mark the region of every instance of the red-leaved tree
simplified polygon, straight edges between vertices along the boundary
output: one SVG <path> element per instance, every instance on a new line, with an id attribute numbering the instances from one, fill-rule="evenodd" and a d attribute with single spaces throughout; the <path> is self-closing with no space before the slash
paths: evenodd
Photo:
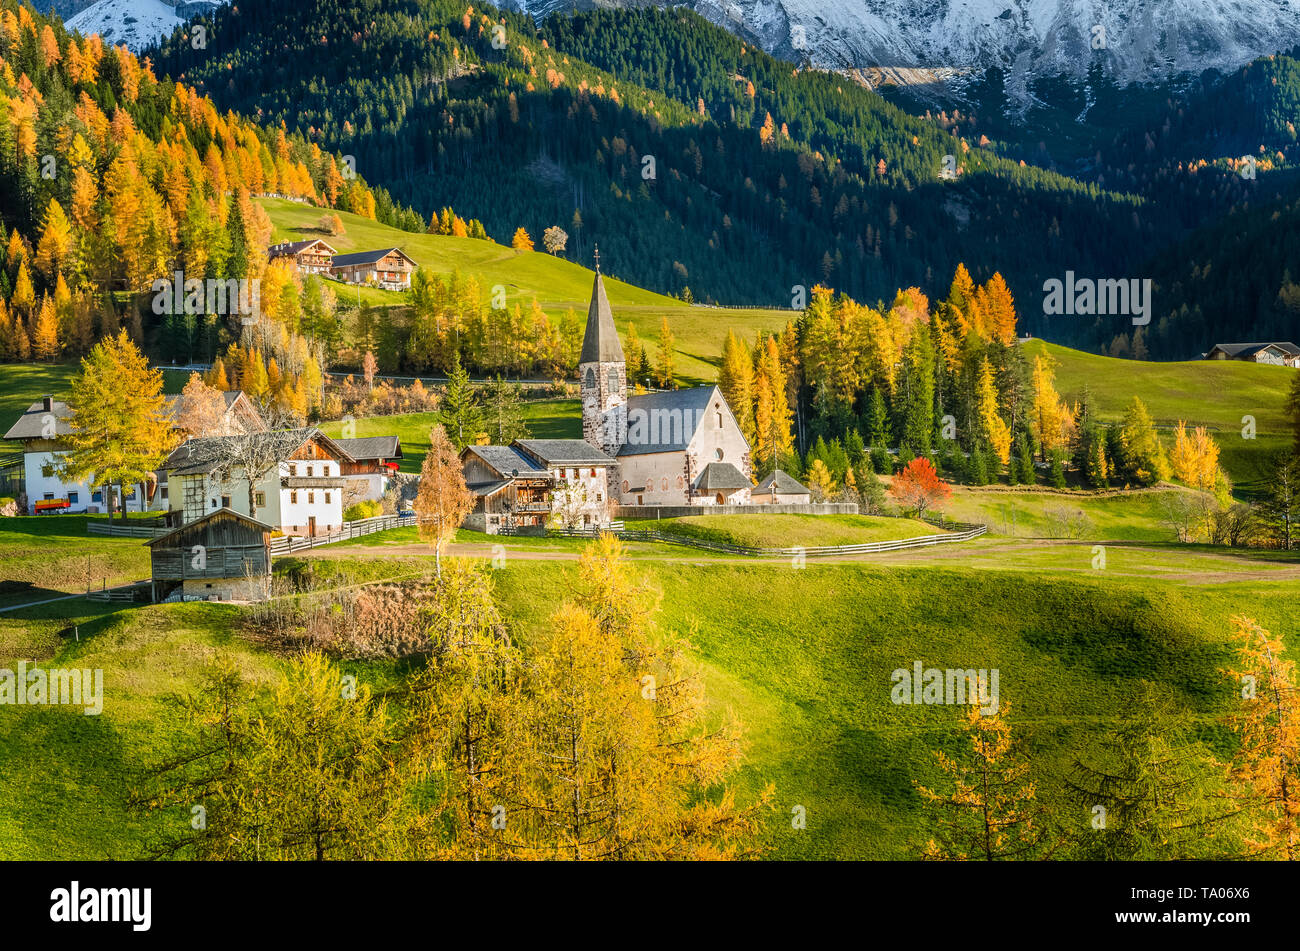
<path id="1" fill-rule="evenodd" d="M 924 457 L 915 457 L 893 479 L 890 491 L 902 508 L 913 510 L 918 518 L 923 517 L 929 509 L 939 507 L 951 497 L 951 487 L 940 479 L 930 460 Z"/>

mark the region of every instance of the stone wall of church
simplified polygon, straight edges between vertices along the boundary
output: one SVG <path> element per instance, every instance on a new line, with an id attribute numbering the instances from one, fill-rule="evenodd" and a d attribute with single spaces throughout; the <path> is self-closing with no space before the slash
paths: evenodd
<path id="1" fill-rule="evenodd" d="M 626 371 L 623 363 L 584 363 L 579 368 L 579 375 L 584 441 L 614 456 L 626 440 L 627 432 L 626 405 Z"/>

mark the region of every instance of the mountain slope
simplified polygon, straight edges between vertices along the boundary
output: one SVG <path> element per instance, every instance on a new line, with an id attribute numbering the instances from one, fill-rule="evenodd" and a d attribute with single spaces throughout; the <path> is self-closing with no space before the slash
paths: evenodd
<path id="1" fill-rule="evenodd" d="M 98 0 L 65 20 L 66 29 L 86 35 L 98 34 L 110 45 L 124 44 L 135 53 L 172 34 L 175 29 L 191 17 L 209 12 L 222 4 L 226 0 L 185 0 L 169 3 L 162 0 Z"/>
<path id="2" fill-rule="evenodd" d="M 355 156 L 358 169 L 428 216 L 446 205 L 480 220 L 503 242 L 521 225 L 535 237 L 556 224 L 570 233 L 567 255 L 586 264 L 597 242 L 611 270 L 645 287 L 706 301 L 790 307 L 793 287 L 827 283 L 861 300 L 889 299 L 901 285 L 941 294 L 959 260 L 981 281 L 1000 269 L 1021 298 L 1033 299 L 1047 274 L 1073 267 L 1104 273 L 1139 255 L 1151 232 L 1138 200 L 1008 161 L 887 104 L 875 94 L 833 74 L 804 71 L 768 56 L 687 11 L 616 11 L 550 20 L 540 34 L 524 19 L 445 0 L 410 2 L 395 14 L 389 4 L 360 0 L 341 8 L 325 0 L 290 5 L 252 0 L 219 12 L 207 51 L 172 39 L 154 60 L 158 69 L 191 81 L 229 108 L 286 123 L 314 141 Z M 951 155 L 961 174 L 943 181 L 944 156 Z M 503 48 L 491 42 L 500 25 Z"/>
<path id="3" fill-rule="evenodd" d="M 826 68 L 887 67 L 903 80 L 911 67 L 944 67 L 975 71 L 998 66 L 1019 78 L 1018 93 L 1028 97 L 1028 80 L 1045 75 L 1083 76 L 1095 53 L 1120 82 L 1148 80 L 1209 69 L 1232 70 L 1255 57 L 1290 45 L 1300 28 L 1300 9 L 1287 0 L 1032 0 L 875 0 L 869 3 L 827 3 L 816 0 L 689 0 L 684 5 L 659 1 L 660 6 L 686 6 L 781 57 Z M 541 18 L 553 12 L 647 5 L 637 0 L 506 0 L 506 6 Z M 1094 27 L 1105 29 L 1104 50 L 1094 47 Z"/>

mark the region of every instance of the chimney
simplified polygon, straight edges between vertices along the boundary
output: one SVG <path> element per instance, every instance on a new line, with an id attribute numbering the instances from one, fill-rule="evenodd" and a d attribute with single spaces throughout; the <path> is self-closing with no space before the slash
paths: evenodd
<path id="1" fill-rule="evenodd" d="M 43 397 L 42 403 L 42 407 L 45 412 L 53 412 L 53 399 L 52 395 L 47 395 Z"/>

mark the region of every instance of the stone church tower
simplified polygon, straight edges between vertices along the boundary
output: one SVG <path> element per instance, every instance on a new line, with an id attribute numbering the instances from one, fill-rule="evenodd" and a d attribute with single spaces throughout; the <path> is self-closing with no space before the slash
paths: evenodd
<path id="1" fill-rule="evenodd" d="M 599 256 L 597 250 L 595 274 L 583 344 L 578 367 L 582 410 L 584 440 L 613 457 L 627 440 L 627 389 L 625 360 L 599 269 Z"/>

